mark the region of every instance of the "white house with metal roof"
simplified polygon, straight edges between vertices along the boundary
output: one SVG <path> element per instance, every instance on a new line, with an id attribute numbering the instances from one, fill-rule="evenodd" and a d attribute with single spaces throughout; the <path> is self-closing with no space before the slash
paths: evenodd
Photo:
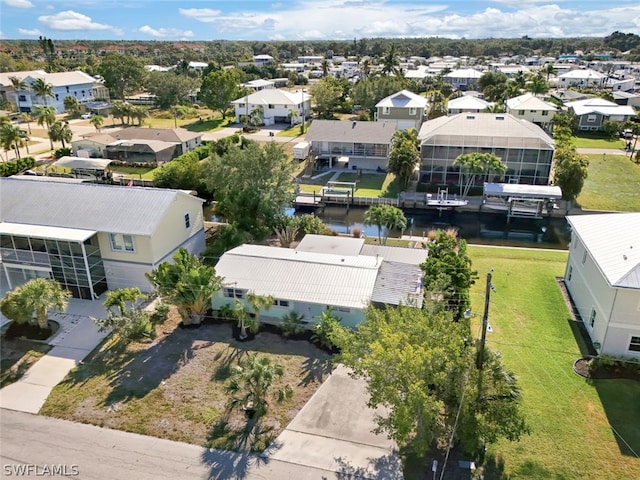
<path id="1" fill-rule="evenodd" d="M 567 289 L 573 300 L 597 351 L 602 354 L 640 358 L 640 213 L 613 213 L 570 216 L 567 219 L 572 230 L 572 238 L 564 278 Z"/>
<path id="2" fill-rule="evenodd" d="M 558 87 L 561 88 L 573 87 L 584 88 L 603 87 L 606 79 L 606 75 L 591 69 L 576 69 L 557 75 Z"/>
<path id="3" fill-rule="evenodd" d="M 475 69 L 469 68 L 461 69 L 454 70 L 446 74 L 442 77 L 444 81 L 448 83 L 455 88 L 462 91 L 473 90 L 477 89 L 478 82 L 483 73 Z"/>
<path id="4" fill-rule="evenodd" d="M 263 109 L 260 115 L 263 124 L 267 125 L 271 125 L 275 123 L 299 123 L 311 113 L 311 98 L 309 94 L 304 91 L 296 92 L 292 92 L 271 88 L 260 90 L 231 102 L 235 109 L 236 123 L 241 123 L 243 115 L 250 116 L 259 109 Z M 291 116 L 292 111 L 296 112 L 297 116 Z"/>
<path id="5" fill-rule="evenodd" d="M 618 122 L 623 122 L 632 118 L 635 114 L 633 107 L 628 105 L 619 105 L 615 103 L 599 97 L 595 97 L 566 103 L 566 107 L 578 117 L 578 130 L 600 130 L 606 120 Z"/>
<path id="6" fill-rule="evenodd" d="M 258 245 L 242 245 L 226 252 L 216 266 L 216 271 L 223 279 L 224 288 L 213 297 L 212 306 L 216 310 L 226 305 L 232 306 L 236 299 L 245 303 L 249 293 L 273 296 L 275 305 L 259 314 L 264 322 L 277 324 L 283 316 L 292 311 L 303 317 L 306 324 L 313 324 L 322 313 L 330 307 L 344 325 L 354 327 L 364 320 L 364 311 L 370 304 L 411 305 L 422 307 L 422 295 L 423 273 L 419 266 L 426 260 L 427 250 L 366 245 L 363 239 L 315 235 L 306 235 L 296 249 L 291 249 Z"/>
<path id="7" fill-rule="evenodd" d="M 416 94 L 407 90 L 402 90 L 391 95 L 383 99 L 376 104 L 376 121 L 387 121 L 396 123 L 396 128 L 400 130 L 405 130 L 411 128 L 419 130 L 426 115 L 428 109 L 429 103 L 426 98 Z"/>
<path id="8" fill-rule="evenodd" d="M 461 113 L 479 113 L 483 112 L 490 107 L 493 106 L 493 102 L 487 101 L 474 95 L 464 95 L 457 98 L 451 99 L 447 102 L 447 115 L 453 115 Z"/>
<path id="9" fill-rule="evenodd" d="M 9 178 L 0 178 L 0 272 L 2 284 L 12 288 L 31 278 L 42 276 L 57 280 L 77 298 L 94 299 L 105 291 L 126 287 L 137 287 L 146 292 L 152 289 L 144 274 L 171 258 L 181 246 L 198 255 L 205 247 L 202 200 L 181 191 L 175 190 L 88 184 L 77 184 Z"/>
<path id="10" fill-rule="evenodd" d="M 518 118 L 531 122 L 544 128 L 550 125 L 558 109 L 554 104 L 547 102 L 531 93 L 525 93 L 525 94 L 515 97 L 506 100 L 506 111 Z"/>

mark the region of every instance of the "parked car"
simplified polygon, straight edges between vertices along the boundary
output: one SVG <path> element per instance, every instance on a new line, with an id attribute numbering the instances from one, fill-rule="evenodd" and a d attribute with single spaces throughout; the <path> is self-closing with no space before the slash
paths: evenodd
<path id="1" fill-rule="evenodd" d="M 92 112 L 88 112 L 81 115 L 82 120 L 83 119 L 88 119 L 92 118 L 94 114 Z"/>

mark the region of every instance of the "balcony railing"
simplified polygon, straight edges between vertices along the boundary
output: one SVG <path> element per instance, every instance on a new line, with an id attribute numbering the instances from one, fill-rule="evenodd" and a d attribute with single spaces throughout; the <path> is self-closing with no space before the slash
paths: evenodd
<path id="1" fill-rule="evenodd" d="M 39 252 L 27 250 L 17 250 L 9 248 L 0 248 L 0 254 L 4 263 L 15 263 L 46 266 L 50 266 L 49 255 L 45 252 Z"/>

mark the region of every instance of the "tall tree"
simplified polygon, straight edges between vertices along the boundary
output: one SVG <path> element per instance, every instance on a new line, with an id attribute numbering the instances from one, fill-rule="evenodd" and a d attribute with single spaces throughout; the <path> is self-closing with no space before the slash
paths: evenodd
<path id="1" fill-rule="evenodd" d="M 141 59 L 127 55 L 116 53 L 109 53 L 104 58 L 98 67 L 98 71 L 103 78 L 107 87 L 111 92 L 114 98 L 124 100 L 125 95 L 132 93 L 141 88 L 144 84 L 147 72 Z"/>
<path id="2" fill-rule="evenodd" d="M 217 210 L 240 229 L 260 238 L 272 232 L 294 197 L 294 183 L 292 175 L 295 167 L 281 146 L 272 141 L 263 146 L 248 140 L 243 146 L 231 145 L 222 155 L 214 154 L 205 164 L 205 182 L 217 201 Z"/>
<path id="3" fill-rule="evenodd" d="M 378 239 L 381 245 L 386 244 L 390 232 L 395 229 L 402 230 L 406 228 L 407 222 L 403 212 L 398 208 L 391 205 L 385 205 L 383 204 L 370 207 L 364 212 L 364 225 L 375 225 L 378 229 Z M 380 236 L 384 230 L 384 236 Z"/>
<path id="4" fill-rule="evenodd" d="M 62 287 L 57 281 L 43 278 L 35 278 L 16 288 L 1 301 L 3 305 L 5 302 L 19 305 L 22 311 L 16 320 L 19 321 L 26 318 L 34 318 L 41 329 L 48 329 L 48 312 L 51 310 L 64 311 L 71 296 L 70 292 Z M 7 317 L 13 320 L 11 317 L 13 308 L 5 307 L 3 310 L 0 304 L 0 308 Z M 8 315 L 6 310 L 9 310 Z"/>
<path id="5" fill-rule="evenodd" d="M 7 151 L 13 148 L 16 154 L 16 160 L 22 157 L 20 155 L 19 147 L 23 145 L 23 140 L 22 133 L 19 127 L 13 125 L 9 122 L 5 122 L 0 127 L 0 143 L 5 150 Z"/>
<path id="6" fill-rule="evenodd" d="M 310 94 L 314 102 L 316 111 L 317 111 L 320 118 L 332 118 L 343 94 L 343 90 L 338 80 L 333 77 L 324 77 L 310 88 Z"/>
<path id="7" fill-rule="evenodd" d="M 575 200 L 580 193 L 584 185 L 584 182 L 588 176 L 588 170 L 589 162 L 587 158 L 577 153 L 574 147 L 565 147 L 556 149 L 554 161 L 555 159 L 555 163 L 553 179 L 555 185 L 559 186 L 562 191 L 562 197 L 567 203 L 567 212 Z"/>
<path id="8" fill-rule="evenodd" d="M 39 36 L 38 42 L 40 47 L 43 52 L 45 59 L 47 63 L 47 71 L 50 73 L 55 70 L 54 61 L 56 53 L 54 44 L 52 40 L 42 36 Z"/>
<path id="9" fill-rule="evenodd" d="M 16 108 L 19 113 L 20 111 L 20 98 L 22 91 L 27 90 L 29 86 L 24 79 L 21 79 L 15 76 L 11 76 L 9 79 L 12 85 L 16 92 Z"/>
<path id="10" fill-rule="evenodd" d="M 19 117 L 20 121 L 24 122 L 27 124 L 28 130 L 29 135 L 31 135 L 30 121 L 32 120 L 31 115 L 28 113 L 24 112 L 19 115 Z"/>
<path id="11" fill-rule="evenodd" d="M 509 79 L 503 72 L 486 72 L 478 79 L 478 88 L 484 95 L 487 100 L 492 101 L 504 100 L 505 96 L 506 86 Z"/>
<path id="12" fill-rule="evenodd" d="M 507 171 L 507 167 L 498 156 L 494 154 L 484 153 L 475 153 L 462 154 L 456 158 L 453 164 L 455 166 L 459 166 L 463 175 L 462 197 L 467 196 L 476 179 L 481 176 L 489 176 L 488 181 L 494 176 L 502 178 Z"/>
<path id="13" fill-rule="evenodd" d="M 526 90 L 536 95 L 540 95 L 545 93 L 548 91 L 548 87 L 547 83 L 544 78 L 540 73 L 536 73 L 527 83 L 526 86 Z"/>
<path id="14" fill-rule="evenodd" d="M 80 106 L 78 100 L 75 96 L 69 95 L 64 98 L 63 102 L 65 109 L 65 111 L 71 115 L 76 115 L 79 111 Z"/>
<path id="15" fill-rule="evenodd" d="M 494 441 L 499 438 L 518 439 L 528 431 L 520 406 L 520 395 L 502 395 L 519 392 L 511 377 L 484 374 L 481 405 L 477 403 L 477 378 L 484 373 L 475 369 L 473 363 L 475 353 L 469 341 L 470 332 L 467 324 L 451 322 L 451 316 L 444 310 L 388 307 L 384 309 L 369 308 L 366 313 L 366 319 L 353 333 L 336 337 L 342 352 L 338 359 L 353 370 L 353 375 L 366 379 L 370 408 L 383 407 L 387 412 L 376 417 L 378 431 L 385 433 L 398 444 L 403 455 L 411 453 L 421 457 L 434 448 L 446 443 L 453 437 L 454 442 L 463 441 L 463 447 L 474 447 L 485 441 Z M 495 359 L 497 372 L 501 370 L 498 357 Z"/>
<path id="16" fill-rule="evenodd" d="M 546 63 L 541 70 L 542 73 L 546 75 L 546 80 L 548 84 L 549 80 L 549 79 L 551 75 L 555 75 L 557 73 L 557 69 L 555 67 L 553 63 Z"/>
<path id="17" fill-rule="evenodd" d="M 38 78 L 32 83 L 31 88 L 34 92 L 36 96 L 42 98 L 44 101 L 45 106 L 48 106 L 48 97 L 53 97 L 54 95 L 53 89 L 53 85 L 40 78 Z"/>
<path id="18" fill-rule="evenodd" d="M 211 300 L 215 292 L 222 287 L 222 279 L 216 275 L 214 268 L 204 264 L 195 255 L 191 255 L 186 249 L 180 248 L 173 256 L 174 263 L 164 262 L 151 272 L 145 275 L 163 298 L 176 306 L 181 316 L 183 325 L 200 324 L 205 313 L 211 307 Z"/>
<path id="19" fill-rule="evenodd" d="M 400 62 L 398 52 L 398 48 L 395 43 L 391 43 L 388 47 L 382 59 L 382 70 L 383 75 L 400 75 L 400 67 L 399 69 Z"/>
<path id="20" fill-rule="evenodd" d="M 416 129 L 412 128 L 407 130 L 398 130 L 393 134 L 391 150 L 389 157 L 388 170 L 397 176 L 401 192 L 407 189 L 417 167 L 420 163 L 420 157 L 418 133 Z"/>
<path id="21" fill-rule="evenodd" d="M 48 134 L 50 131 L 51 126 L 56 120 L 55 111 L 54 107 L 50 106 L 42 107 L 44 106 L 37 106 L 33 109 L 36 116 L 37 125 L 42 126 L 46 126 Z M 50 140 L 51 144 L 51 149 L 53 149 L 53 141 L 49 135 Z"/>
<path id="22" fill-rule="evenodd" d="M 104 117 L 100 115 L 93 115 L 90 120 L 90 123 L 93 125 L 97 132 L 101 132 L 100 131 L 101 128 L 104 123 Z"/>
<path id="23" fill-rule="evenodd" d="M 64 122 L 59 120 L 50 125 L 49 132 L 49 136 L 52 141 L 60 141 L 62 144 L 62 148 L 66 148 L 66 143 L 71 142 L 73 136 L 73 132 L 70 127 L 68 122 Z"/>
<path id="24" fill-rule="evenodd" d="M 199 91 L 198 98 L 214 111 L 220 111 L 223 117 L 225 117 L 230 106 L 230 102 L 240 97 L 242 93 L 238 86 L 240 82 L 240 73 L 235 69 L 228 69 L 224 70 L 213 70 L 203 78 L 202 84 Z M 249 92 L 245 92 L 247 96 Z"/>
<path id="25" fill-rule="evenodd" d="M 471 269 L 471 260 L 467 253 L 466 241 L 458 238 L 456 230 L 437 230 L 427 246 L 429 253 L 425 262 L 421 267 L 425 273 L 424 281 L 425 305 L 430 305 L 435 301 L 441 304 L 452 313 L 455 320 L 460 322 L 464 317 L 464 312 L 470 307 L 469 290 L 474 283 L 478 273 Z"/>
<path id="26" fill-rule="evenodd" d="M 157 106 L 162 109 L 167 109 L 174 105 L 177 105 L 186 102 L 191 94 L 195 92 L 198 86 L 197 80 L 185 75 L 181 75 L 171 72 L 151 72 L 146 79 L 145 84 L 145 90 L 155 96 L 155 101 Z"/>

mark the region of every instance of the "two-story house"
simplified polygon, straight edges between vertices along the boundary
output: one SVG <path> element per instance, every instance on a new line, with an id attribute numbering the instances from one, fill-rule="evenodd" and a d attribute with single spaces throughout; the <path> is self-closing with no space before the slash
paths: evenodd
<path id="1" fill-rule="evenodd" d="M 311 114 L 311 98 L 309 94 L 303 90 L 299 92 L 291 92 L 275 89 L 263 89 L 235 100 L 231 102 L 235 109 L 236 123 L 241 123 L 244 116 L 248 117 L 258 113 L 264 125 L 272 125 L 275 123 L 289 123 L 291 124 L 300 123 Z"/>
<path id="2" fill-rule="evenodd" d="M 516 117 L 531 122 L 544 128 L 549 127 L 558 109 L 554 104 L 545 101 L 531 93 L 525 93 L 525 94 L 506 100 L 506 112 Z"/>
<path id="3" fill-rule="evenodd" d="M 595 97 L 567 103 L 564 105 L 578 117 L 578 130 L 600 130 L 606 120 L 618 122 L 623 122 L 632 118 L 635 114 L 633 107 L 626 105 L 619 105 L 615 103 L 599 97 Z"/>
<path id="4" fill-rule="evenodd" d="M 397 130 L 405 130 L 411 128 L 419 130 L 428 111 L 428 99 L 407 90 L 402 90 L 383 99 L 376 104 L 376 121 L 395 122 Z"/>

